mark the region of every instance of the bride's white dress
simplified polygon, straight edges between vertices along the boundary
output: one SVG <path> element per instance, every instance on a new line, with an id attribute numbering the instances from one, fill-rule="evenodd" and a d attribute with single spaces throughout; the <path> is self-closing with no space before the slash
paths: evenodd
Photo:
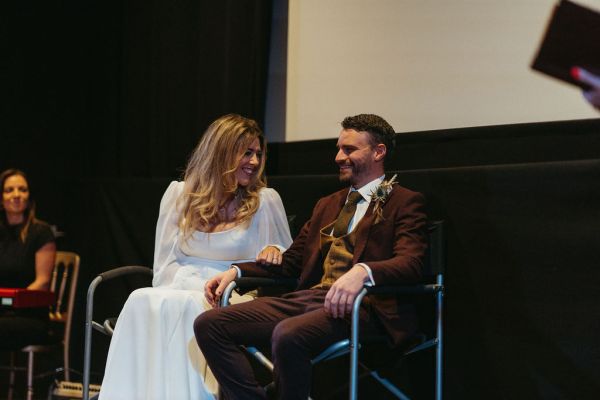
<path id="1" fill-rule="evenodd" d="M 166 191 L 161 202 L 156 232 L 153 287 L 135 290 L 129 297 L 120 315 L 111 342 L 103 381 L 100 393 L 100 400 L 134 399 L 179 400 L 214 399 L 217 386 L 195 341 L 193 330 L 193 320 L 210 306 L 205 302 L 203 289 L 206 281 L 216 274 L 229 268 L 232 263 L 251 260 L 267 245 L 277 245 L 287 248 L 291 243 L 289 228 L 281 199 L 275 190 L 267 188 L 260 190 L 260 207 L 249 223 L 222 232 L 206 233 L 197 231 L 185 242 L 178 226 L 179 211 L 177 207 L 177 200 L 183 189 L 183 182 L 172 182 Z"/>

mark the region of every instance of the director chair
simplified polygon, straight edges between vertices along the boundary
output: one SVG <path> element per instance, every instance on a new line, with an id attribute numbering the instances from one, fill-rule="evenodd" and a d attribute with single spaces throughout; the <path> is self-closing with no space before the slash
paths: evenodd
<path id="1" fill-rule="evenodd" d="M 386 337 L 361 337 L 359 330 L 359 312 L 362 301 L 368 295 L 424 296 L 434 296 L 434 327 L 432 335 L 420 334 L 418 342 L 399 356 L 404 357 L 431 348 L 435 348 L 435 400 L 441 400 L 443 392 L 443 311 L 445 256 L 444 221 L 436 221 L 429 224 L 428 229 L 429 244 L 425 259 L 426 283 L 410 285 L 397 284 L 368 286 L 365 285 L 354 301 L 351 316 L 351 333 L 349 338 L 333 344 L 312 360 L 313 365 L 345 355 L 350 353 L 349 378 L 349 400 L 356 400 L 358 395 L 359 366 L 365 369 L 367 373 L 371 376 L 397 398 L 403 400 L 409 400 L 408 396 L 380 373 L 379 369 L 371 369 L 359 360 L 359 350 L 377 344 L 384 344 Z M 230 283 L 224 292 L 221 299 L 221 306 L 227 306 L 232 290 L 247 290 L 258 287 L 283 286 L 290 289 L 296 286 L 296 279 L 247 278 L 241 277 Z M 246 351 L 262 365 L 272 372 L 274 364 L 260 351 L 254 347 L 245 347 Z"/>
<path id="2" fill-rule="evenodd" d="M 107 319 L 101 324 L 93 320 L 94 293 L 97 287 L 103 282 L 129 274 L 144 274 L 152 277 L 153 273 L 151 268 L 140 266 L 122 266 L 99 274 L 91 283 L 88 289 L 87 296 L 85 327 L 84 369 L 83 372 L 83 400 L 89 400 L 90 396 L 91 343 L 92 337 L 92 328 L 108 336 L 112 336 L 117 318 L 111 318 Z"/>
<path id="3" fill-rule="evenodd" d="M 11 354 L 8 400 L 12 400 L 15 381 L 15 372 L 24 370 L 27 374 L 27 386 L 26 399 L 31 400 L 34 396 L 34 379 L 61 371 L 68 380 L 71 371 L 69 361 L 71 327 L 80 262 L 80 257 L 76 253 L 64 251 L 57 251 L 49 287 L 49 291 L 55 293 L 55 302 L 49 307 L 49 316 L 50 326 L 47 336 L 21 349 L 22 352 L 27 354 L 27 367 L 21 367 L 15 366 L 15 353 Z M 44 373 L 34 376 L 34 367 L 35 355 L 50 352 L 56 350 L 62 350 L 62 367 L 49 373 Z"/>

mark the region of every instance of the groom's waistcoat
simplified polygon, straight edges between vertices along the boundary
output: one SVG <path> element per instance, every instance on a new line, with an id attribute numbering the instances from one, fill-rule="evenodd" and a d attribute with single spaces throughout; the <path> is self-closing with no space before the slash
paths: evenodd
<path id="1" fill-rule="evenodd" d="M 353 258 L 356 239 L 356 228 L 350 233 L 339 237 L 335 237 L 331 234 L 335 221 L 321 229 L 320 234 L 320 248 L 323 255 L 323 275 L 319 284 L 312 287 L 315 288 L 329 288 L 333 283 L 353 266 Z"/>

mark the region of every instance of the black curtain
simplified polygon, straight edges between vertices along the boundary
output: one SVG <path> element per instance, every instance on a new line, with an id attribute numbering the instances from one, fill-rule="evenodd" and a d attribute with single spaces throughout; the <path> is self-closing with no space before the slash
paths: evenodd
<path id="1" fill-rule="evenodd" d="M 263 122 L 268 58 L 268 49 L 272 3 L 268 0 L 200 1 L 196 0 L 152 1 L 51 1 L 11 1 L 0 4 L 2 60 L 2 97 L 0 169 L 16 166 L 27 170 L 36 181 L 53 181 L 64 176 L 73 179 L 179 176 L 191 150 L 208 123 L 224 113 L 236 112 Z"/>
<path id="2" fill-rule="evenodd" d="M 82 260 L 71 347 L 71 364 L 80 371 L 82 365 L 84 304 L 87 287 L 95 275 L 112 267 L 128 264 L 152 266 L 154 230 L 160 198 L 169 181 L 180 176 L 191 151 L 210 122 L 223 114 L 236 113 L 253 118 L 263 126 L 272 0 L 115 0 L 111 1 L 47 0 L 35 1 L 17 0 L 0 3 L 0 170 L 15 166 L 26 171 L 38 206 L 38 216 L 55 226 L 66 235 L 58 239 L 58 248 L 78 252 Z M 100 318 L 118 310 L 135 282 L 125 281 L 100 289 L 97 307 Z M 93 370 L 102 373 L 106 356 L 107 340 L 96 336 Z"/>

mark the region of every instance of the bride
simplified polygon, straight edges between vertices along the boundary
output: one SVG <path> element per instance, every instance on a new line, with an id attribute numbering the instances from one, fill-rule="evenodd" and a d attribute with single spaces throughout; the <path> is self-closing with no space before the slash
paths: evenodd
<path id="1" fill-rule="evenodd" d="M 216 274 L 229 268 L 233 263 L 252 260 L 269 264 L 280 264 L 281 254 L 291 243 L 289 228 L 281 199 L 275 190 L 266 187 L 264 175 L 265 157 L 265 141 L 256 121 L 232 114 L 219 118 L 209 126 L 189 160 L 183 182 L 172 182 L 162 198 L 156 232 L 153 287 L 135 290 L 129 297 L 119 317 L 110 346 L 100 396 L 100 400 L 163 399 L 192 400 L 213 399 L 217 390 L 216 384 L 194 339 L 193 320 L 210 306 L 205 302 L 203 290 L 205 282 Z M 237 302 L 247 300 L 238 297 Z"/>

